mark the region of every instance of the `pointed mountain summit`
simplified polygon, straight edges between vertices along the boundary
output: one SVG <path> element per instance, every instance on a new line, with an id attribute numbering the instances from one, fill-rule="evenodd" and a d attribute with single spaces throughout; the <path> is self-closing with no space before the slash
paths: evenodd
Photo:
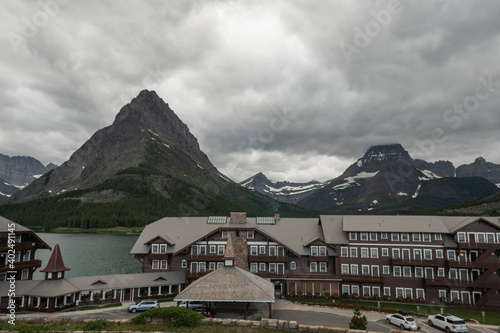
<path id="1" fill-rule="evenodd" d="M 11 201 L 24 206 L 18 209 L 16 205 L 0 206 L 0 211 L 17 221 L 32 225 L 45 225 L 50 228 L 62 225 L 86 228 L 122 225 L 142 225 L 166 216 L 178 216 L 224 214 L 234 209 L 256 214 L 273 214 L 278 203 L 274 200 L 241 187 L 219 172 L 200 148 L 197 140 L 187 127 L 161 98 L 153 91 L 144 90 L 128 104 L 121 108 L 112 125 L 99 130 L 88 140 L 62 165 L 41 177 L 26 188 L 11 197 Z"/>

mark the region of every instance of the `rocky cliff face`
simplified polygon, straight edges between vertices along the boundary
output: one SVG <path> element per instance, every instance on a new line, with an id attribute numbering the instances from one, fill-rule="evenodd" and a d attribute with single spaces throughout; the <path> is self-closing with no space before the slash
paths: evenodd
<path id="1" fill-rule="evenodd" d="M 472 177 L 477 176 L 482 177 L 486 179 L 495 184 L 500 185 L 500 165 L 488 162 L 482 157 L 478 157 L 473 163 L 466 165 L 462 165 L 456 168 L 456 177 Z"/>
<path id="2" fill-rule="evenodd" d="M 448 161 L 445 161 L 427 162 L 423 160 L 417 159 L 415 161 L 415 165 L 418 169 L 429 170 L 440 176 L 445 177 L 455 177 L 455 168 L 452 162 Z"/>
<path id="3" fill-rule="evenodd" d="M 33 157 L 21 156 L 16 156 L 10 157 L 6 155 L 0 154 L 0 178 L 11 185 L 23 188 L 38 178 L 43 174 L 53 169 L 58 166 L 51 163 L 45 166 L 39 161 Z"/>

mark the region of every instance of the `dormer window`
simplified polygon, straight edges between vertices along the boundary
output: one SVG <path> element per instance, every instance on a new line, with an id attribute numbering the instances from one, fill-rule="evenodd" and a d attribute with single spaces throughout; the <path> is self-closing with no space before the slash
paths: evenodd
<path id="1" fill-rule="evenodd" d="M 167 244 L 160 244 L 160 253 L 165 254 L 167 251 Z"/>
<path id="2" fill-rule="evenodd" d="M 247 233 L 247 239 L 254 239 L 255 235 L 255 231 L 251 230 L 248 230 Z"/>
<path id="3" fill-rule="evenodd" d="M 355 232 L 349 232 L 349 240 L 357 240 L 357 233 Z"/>
<path id="4" fill-rule="evenodd" d="M 325 256 L 327 255 L 326 246 L 319 246 L 319 255 L 321 256 Z"/>
<path id="5" fill-rule="evenodd" d="M 366 232 L 361 232 L 360 235 L 360 240 L 363 241 L 368 241 L 368 233 Z"/>
<path id="6" fill-rule="evenodd" d="M 310 249 L 311 256 L 318 256 L 318 246 L 311 246 Z"/>
<path id="7" fill-rule="evenodd" d="M 159 244 L 152 244 L 151 253 L 155 254 L 159 253 Z"/>

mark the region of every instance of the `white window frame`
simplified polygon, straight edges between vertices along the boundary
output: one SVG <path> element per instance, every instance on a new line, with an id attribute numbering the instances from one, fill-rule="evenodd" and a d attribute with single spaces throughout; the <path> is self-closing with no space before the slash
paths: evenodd
<path id="1" fill-rule="evenodd" d="M 212 254 L 216 254 L 217 252 L 217 246 L 215 245 L 209 245 L 209 252 Z"/>
<path id="2" fill-rule="evenodd" d="M 266 271 L 266 263 L 259 263 L 259 271 Z"/>
<path id="3" fill-rule="evenodd" d="M 357 240 L 357 233 L 355 232 L 349 232 L 349 240 Z"/>
<path id="4" fill-rule="evenodd" d="M 167 252 L 167 248 L 168 248 L 167 244 L 160 244 L 160 253 L 162 254 L 166 254 Z"/>
<path id="5" fill-rule="evenodd" d="M 371 296 L 371 290 L 370 286 L 364 286 L 362 287 L 363 291 L 363 295 L 364 297 L 366 295 Z"/>
<path id="6" fill-rule="evenodd" d="M 342 287 L 342 294 L 348 294 L 349 296 L 350 292 L 350 285 L 347 285 L 343 284 Z"/>
<path id="7" fill-rule="evenodd" d="M 391 241 L 399 241 L 399 233 L 393 232 L 391 232 Z"/>
<path id="8" fill-rule="evenodd" d="M 357 258 L 358 256 L 358 248 L 356 247 L 350 247 L 350 257 L 353 258 Z"/>
<path id="9" fill-rule="evenodd" d="M 31 250 L 27 250 L 23 255 L 23 261 L 30 261 L 31 257 Z"/>
<path id="10" fill-rule="evenodd" d="M 318 267 L 317 262 L 310 262 L 310 272 L 316 272 L 318 271 Z"/>
<path id="11" fill-rule="evenodd" d="M 253 273 L 257 273 L 258 271 L 258 263 L 256 262 L 251 262 L 250 265 L 250 272 Z"/>
<path id="12" fill-rule="evenodd" d="M 156 260 L 152 260 L 152 264 L 151 266 L 153 270 L 158 270 L 159 268 L 159 260 L 155 259 Z"/>
<path id="13" fill-rule="evenodd" d="M 373 258 L 378 258 L 379 250 L 378 248 L 371 248 L 370 251 L 370 257 Z"/>
<path id="14" fill-rule="evenodd" d="M 151 253 L 154 254 L 158 254 L 159 252 L 159 244 L 152 244 L 151 249 Z"/>
<path id="15" fill-rule="evenodd" d="M 384 265 L 382 266 L 383 268 L 383 272 L 382 274 L 386 275 L 391 274 L 390 271 L 390 266 L 388 265 Z"/>
<path id="16" fill-rule="evenodd" d="M 160 268 L 161 270 L 165 270 L 168 269 L 168 264 L 167 260 L 160 260 Z"/>
<path id="17" fill-rule="evenodd" d="M 387 248 L 382 248 L 382 257 L 388 257 L 389 255 L 389 249 Z"/>
<path id="18" fill-rule="evenodd" d="M 266 254 L 266 246 L 259 246 L 259 254 Z"/>
<path id="19" fill-rule="evenodd" d="M 441 267 L 439 267 L 437 271 L 437 276 L 440 277 L 445 277 L 445 269 Z"/>
<path id="20" fill-rule="evenodd" d="M 318 248 L 319 256 L 326 256 L 328 255 L 327 251 L 326 246 L 319 246 Z"/>
<path id="21" fill-rule="evenodd" d="M 411 260 L 411 253 L 410 249 L 402 249 L 401 252 L 401 258 L 405 260 Z M 407 254 L 406 258 L 405 255 L 405 254 Z"/>
<path id="22" fill-rule="evenodd" d="M 351 267 L 350 266 L 351 271 L 351 275 L 358 275 L 359 273 L 358 268 L 358 264 L 352 264 L 350 265 Z"/>
<path id="23" fill-rule="evenodd" d="M 405 232 L 403 233 L 401 233 L 401 241 L 408 242 L 410 239 L 409 233 Z"/>
<path id="24" fill-rule="evenodd" d="M 410 266 L 403 266 L 402 269 L 403 277 L 412 277 L 412 273 L 411 270 L 412 270 Z"/>
<path id="25" fill-rule="evenodd" d="M 421 234 L 419 233 L 413 233 L 412 236 L 413 241 L 417 241 L 420 242 L 421 240 Z"/>
<path id="26" fill-rule="evenodd" d="M 371 275 L 374 277 L 379 277 L 380 275 L 380 269 L 379 265 L 372 265 L 371 268 Z"/>
<path id="27" fill-rule="evenodd" d="M 227 239 L 228 237 L 228 230 L 221 230 L 221 238 L 223 239 Z"/>
<path id="28" fill-rule="evenodd" d="M 437 241 L 441 241 L 442 239 L 442 234 L 439 233 L 435 233 L 434 235 L 434 239 Z"/>
<path id="29" fill-rule="evenodd" d="M 360 251 L 361 251 L 361 258 L 368 258 L 370 257 L 370 253 L 369 248 L 366 248 L 362 247 Z"/>
<path id="30" fill-rule="evenodd" d="M 426 260 L 432 260 L 433 256 L 432 255 L 432 250 L 430 249 L 424 249 L 423 252 L 423 259 Z"/>
<path id="31" fill-rule="evenodd" d="M 258 254 L 258 246 L 250 246 L 250 255 L 253 256 L 257 256 Z"/>
<path id="32" fill-rule="evenodd" d="M 349 264 L 341 264 L 341 274 L 348 275 L 349 273 Z"/>
<path id="33" fill-rule="evenodd" d="M 402 273 L 401 266 L 393 266 L 393 276 L 396 277 L 401 277 L 402 275 Z"/>
<path id="34" fill-rule="evenodd" d="M 452 280 L 458 280 L 459 278 L 458 274 L 458 270 L 455 268 L 450 268 L 449 271 L 448 276 L 449 274 L 449 279 Z"/>
<path id="35" fill-rule="evenodd" d="M 400 259 L 401 258 L 400 249 L 398 248 L 393 248 L 392 251 L 392 258 L 396 259 Z"/>
<path id="36" fill-rule="evenodd" d="M 217 250 L 217 254 L 220 255 L 224 255 L 225 253 L 225 245 L 218 245 Z"/>
<path id="37" fill-rule="evenodd" d="M 453 250 L 447 250 L 447 256 L 448 260 L 453 260 L 454 262 L 457 258 L 456 257 L 456 252 Z"/>
<path id="38" fill-rule="evenodd" d="M 349 257 L 349 248 L 347 247 L 341 247 L 341 257 Z"/>
<path id="39" fill-rule="evenodd" d="M 29 278 L 29 269 L 23 269 L 21 272 L 21 280 L 28 280 Z"/>
<path id="40" fill-rule="evenodd" d="M 438 297 L 440 298 L 447 299 L 447 290 L 438 290 Z"/>
<path id="41" fill-rule="evenodd" d="M 254 239 L 255 237 L 255 231 L 253 230 L 247 230 L 247 239 Z"/>
<path id="42" fill-rule="evenodd" d="M 422 249 L 414 249 L 413 254 L 414 261 L 415 260 L 421 260 L 419 261 L 423 260 L 423 258 Z M 417 254 L 418 252 L 418 256 Z"/>
<path id="43" fill-rule="evenodd" d="M 198 254 L 201 255 L 205 255 L 207 254 L 207 250 L 206 245 L 199 245 L 198 248 Z"/>
<path id="44" fill-rule="evenodd" d="M 384 296 L 390 296 L 391 294 L 391 288 L 389 287 L 384 287 Z"/>
<path id="45" fill-rule="evenodd" d="M 457 242 L 462 243 L 466 243 L 468 241 L 466 235 L 466 233 L 464 232 L 458 232 L 457 235 Z"/>
<path id="46" fill-rule="evenodd" d="M 432 238 L 431 240 L 431 234 L 429 233 L 423 233 L 422 236 L 422 241 L 425 242 L 431 242 Z"/>
<path id="47" fill-rule="evenodd" d="M 441 249 L 436 249 L 436 259 L 444 259 L 444 257 L 443 250 Z"/>
<path id="48" fill-rule="evenodd" d="M 362 265 L 361 275 L 368 275 L 369 277 L 370 273 L 370 265 Z"/>
<path id="49" fill-rule="evenodd" d="M 310 246 L 310 255 L 313 256 L 318 256 L 319 253 L 318 246 Z"/>
<path id="50" fill-rule="evenodd" d="M 199 262 L 198 265 L 198 272 L 206 272 L 206 263 L 204 262 Z"/>
<path id="51" fill-rule="evenodd" d="M 295 261 L 291 261 L 289 266 L 290 268 L 290 270 L 296 270 L 296 263 Z"/>
<path id="52" fill-rule="evenodd" d="M 210 270 L 212 271 L 216 269 L 216 262 L 209 262 L 209 270 Z"/>
<path id="53" fill-rule="evenodd" d="M 360 241 L 368 241 L 369 239 L 368 232 L 360 232 Z"/>
<path id="54" fill-rule="evenodd" d="M 425 267 L 424 270 L 424 275 L 426 279 L 434 279 L 434 268 L 432 267 Z M 428 276 L 428 272 L 430 271 L 432 276 L 430 277 Z"/>
<path id="55" fill-rule="evenodd" d="M 425 290 L 423 289 L 418 288 L 414 290 L 416 291 L 415 294 L 417 299 L 421 297 L 424 299 L 425 299 Z"/>
<path id="56" fill-rule="evenodd" d="M 224 262 L 217 262 L 217 269 L 224 267 Z"/>
<path id="57" fill-rule="evenodd" d="M 370 232 L 369 235 L 370 241 L 376 241 L 378 240 L 377 233 L 375 232 Z"/>
<path id="58" fill-rule="evenodd" d="M 320 262 L 319 265 L 319 272 L 327 272 L 327 262 Z"/>
<path id="59" fill-rule="evenodd" d="M 277 247 L 275 246 L 269 246 L 269 256 L 277 256 Z"/>
<path id="60" fill-rule="evenodd" d="M 423 278 L 424 276 L 424 274 L 423 267 L 415 267 L 415 277 L 418 278 Z"/>
<path id="61" fill-rule="evenodd" d="M 184 258 L 181 262 L 181 268 L 187 268 L 187 260 L 185 259 Z"/>
<path id="62" fill-rule="evenodd" d="M 386 232 L 382 232 L 381 235 L 381 239 L 388 239 L 388 233 Z"/>

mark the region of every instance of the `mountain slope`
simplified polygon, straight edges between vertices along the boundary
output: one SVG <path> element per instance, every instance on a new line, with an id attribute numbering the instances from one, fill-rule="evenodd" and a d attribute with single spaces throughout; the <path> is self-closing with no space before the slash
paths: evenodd
<path id="1" fill-rule="evenodd" d="M 164 216 L 225 214 L 232 209 L 245 210 L 254 214 L 271 214 L 279 207 L 281 211 L 302 214 L 304 209 L 283 205 L 265 196 L 244 189 L 219 172 L 200 149 L 196 138 L 190 133 L 188 128 L 155 92 L 144 90 L 127 105 L 121 109 L 112 125 L 98 131 L 61 166 L 44 175 L 23 190 L 12 196 L 16 203 L 0 206 L 0 212 L 22 223 L 35 224 L 50 223 L 55 225 L 67 223 L 73 225 L 105 224 L 111 221 L 115 224 L 144 224 Z"/>
<path id="2" fill-rule="evenodd" d="M 241 186 L 268 196 L 282 202 L 293 203 L 293 205 L 311 193 L 325 186 L 327 182 L 323 183 L 315 180 L 306 183 L 302 183 L 283 181 L 279 181 L 269 180 L 263 173 L 259 173 L 239 183 Z"/>
<path id="3" fill-rule="evenodd" d="M 442 178 L 430 170 L 416 168 L 416 165 L 422 165 L 422 163 L 416 163 L 402 146 L 397 144 L 372 147 L 340 176 L 332 181 L 326 186 L 303 199 L 296 204 L 302 207 L 334 213 L 344 214 L 353 213 L 385 213 L 411 211 L 415 211 L 448 205 L 471 200 L 493 193 L 498 190 L 493 184 L 482 178 Z"/>
<path id="4" fill-rule="evenodd" d="M 483 158 L 479 156 L 473 163 L 466 165 L 462 165 L 456 168 L 456 177 L 470 177 L 479 176 L 484 178 L 495 184 L 500 187 L 500 165 L 488 162 Z"/>

